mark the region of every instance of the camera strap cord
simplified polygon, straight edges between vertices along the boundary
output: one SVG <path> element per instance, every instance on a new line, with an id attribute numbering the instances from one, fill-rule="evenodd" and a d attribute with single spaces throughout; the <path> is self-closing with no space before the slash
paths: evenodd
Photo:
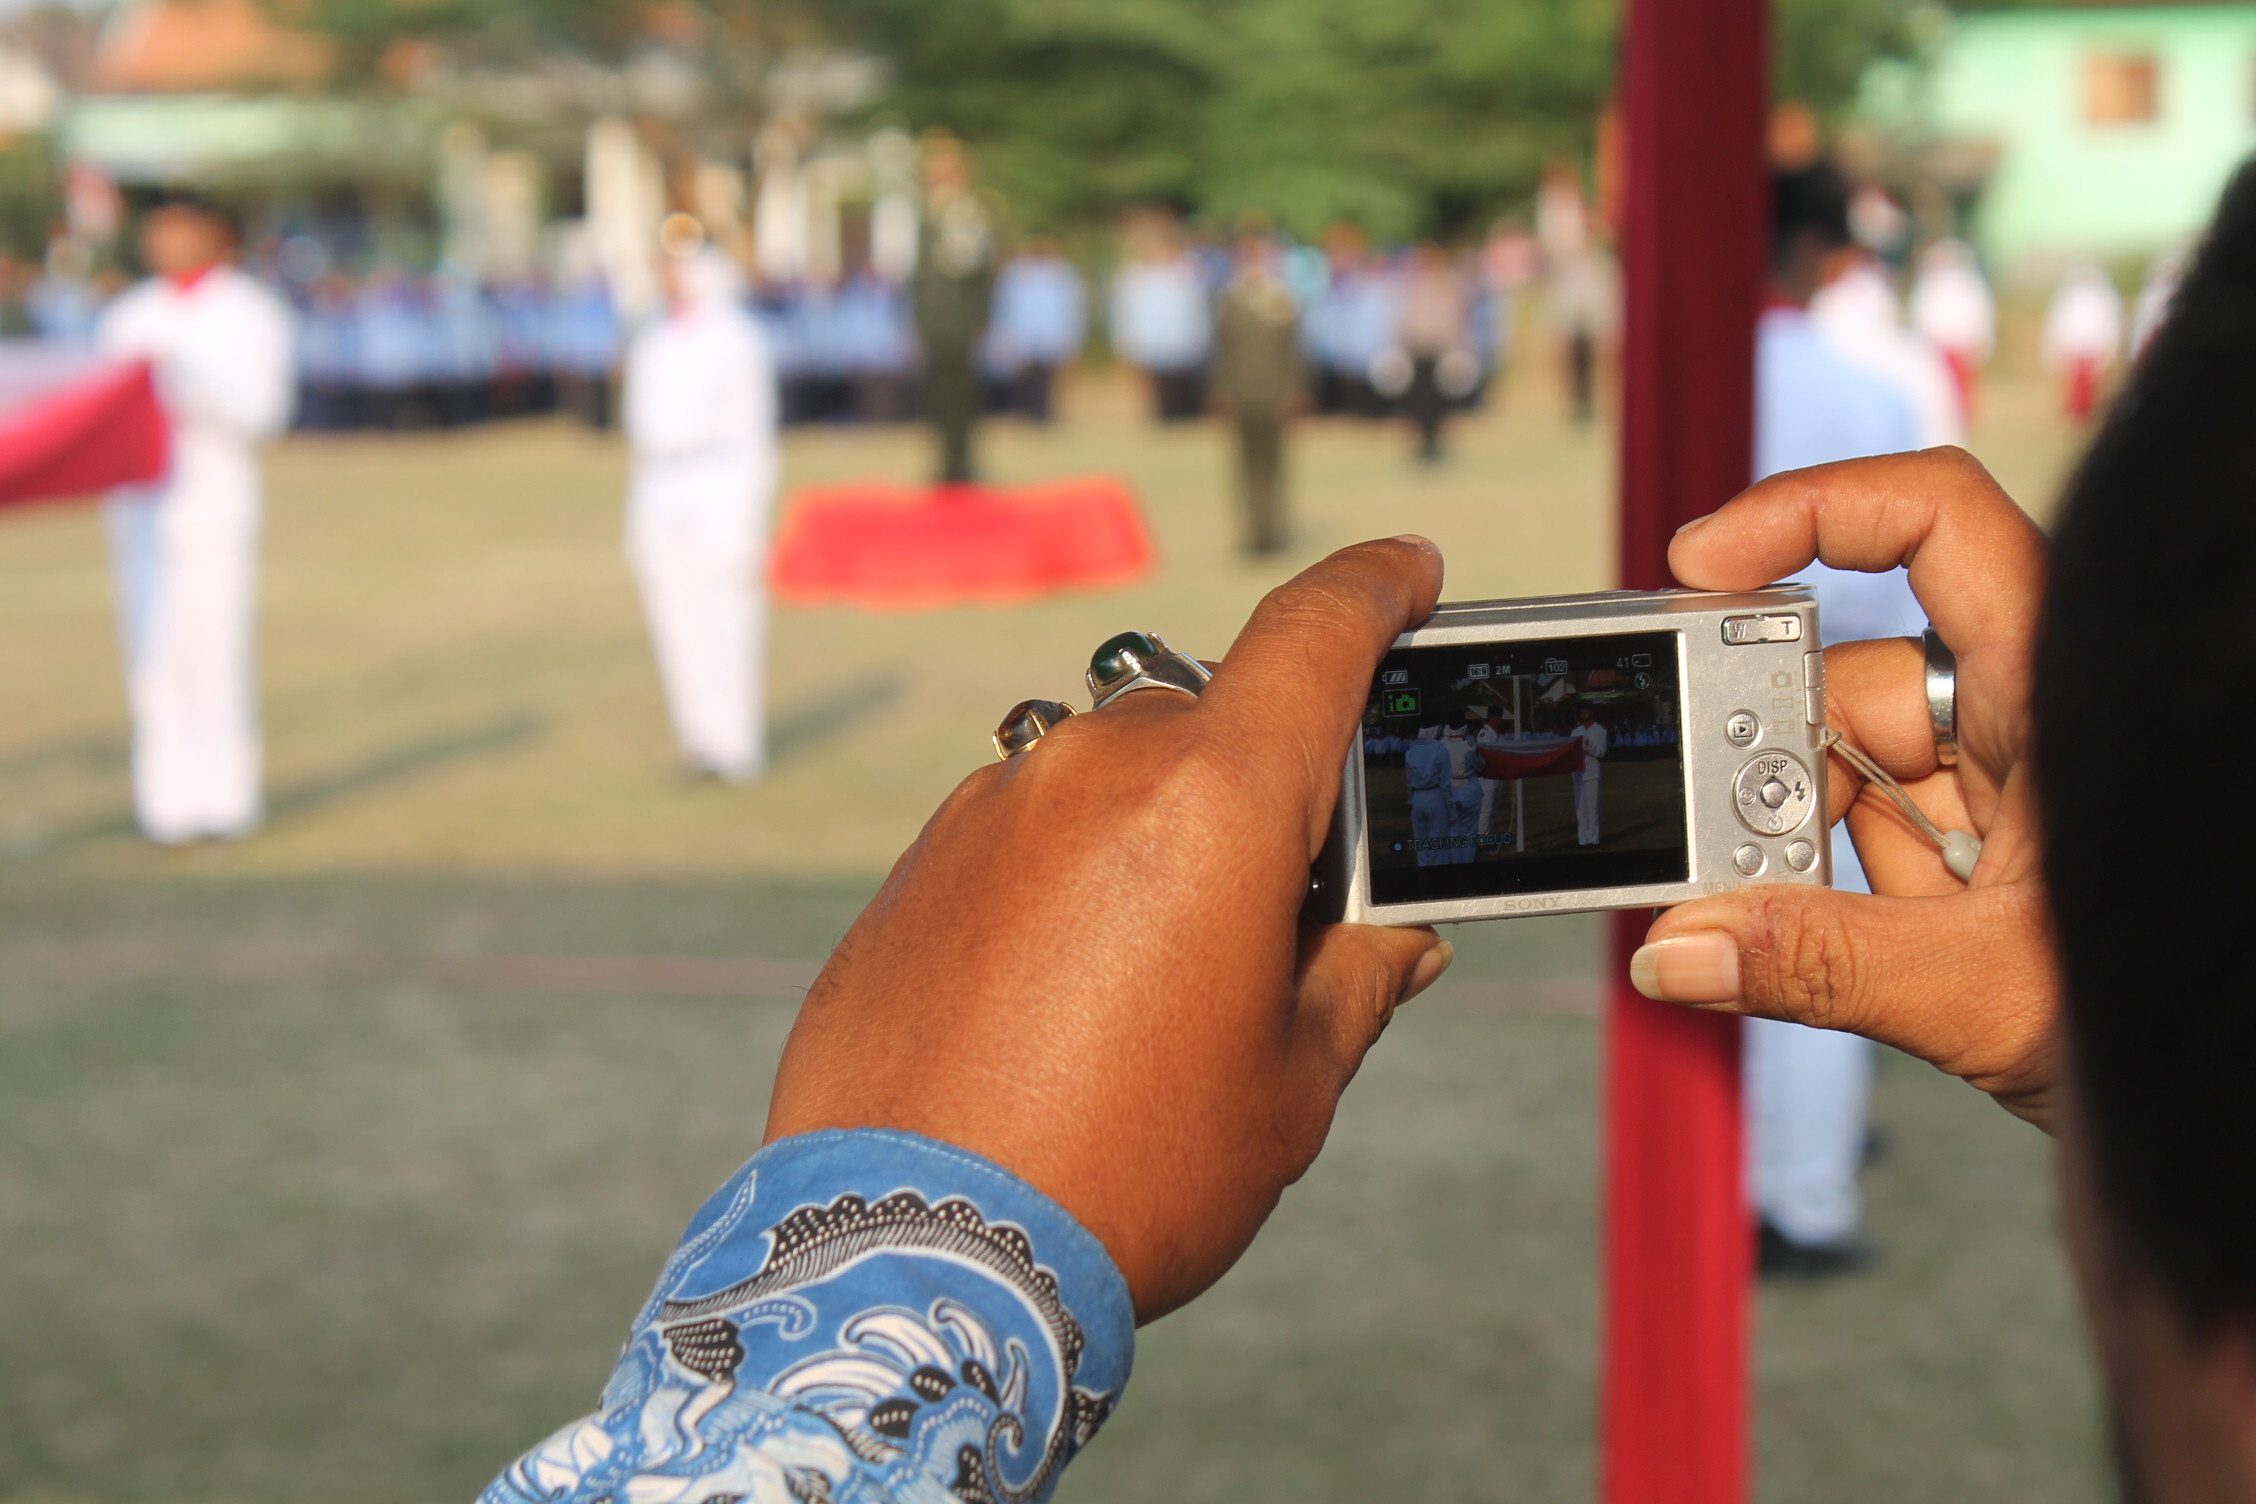
<path id="1" fill-rule="evenodd" d="M 1839 732 L 1829 726 L 1822 729 L 1821 747 L 1842 756 L 1871 784 L 1880 789 L 1926 837 L 1939 847 L 1946 867 L 1963 882 L 1969 880 L 1983 849 L 1980 838 L 1964 830 L 1941 831 L 1896 780 L 1862 750 L 1845 740 Z"/>

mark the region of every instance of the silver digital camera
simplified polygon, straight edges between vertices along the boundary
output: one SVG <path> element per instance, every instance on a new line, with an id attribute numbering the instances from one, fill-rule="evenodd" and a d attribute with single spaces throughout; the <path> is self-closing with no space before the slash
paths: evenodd
<path id="1" fill-rule="evenodd" d="M 1816 604 L 1806 589 L 1790 586 L 1744 593 L 1630 592 L 1440 605 L 1426 622 L 1398 638 L 1378 669 L 1357 740 L 1349 752 L 1331 836 L 1313 874 L 1310 913 L 1321 920 L 1424 925 L 1542 913 L 1657 907 L 1760 881 L 1827 885 L 1831 878 L 1825 787 L 1823 662 Z"/>

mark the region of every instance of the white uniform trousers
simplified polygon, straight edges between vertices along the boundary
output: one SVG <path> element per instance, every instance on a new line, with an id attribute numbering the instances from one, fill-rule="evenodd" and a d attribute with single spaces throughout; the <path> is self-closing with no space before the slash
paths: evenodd
<path id="1" fill-rule="evenodd" d="M 1872 1043 L 1853 1035 L 1772 1020 L 1748 1019 L 1744 1047 L 1752 1198 L 1764 1219 L 1787 1238 L 1803 1244 L 1841 1244 L 1858 1237 L 1861 1227 L 1860 1173 L 1867 1134 L 1867 1115 L 1877 1056 Z M 1866 885 L 1844 825 L 1832 831 L 1836 887 L 1862 891 Z"/>
<path id="2" fill-rule="evenodd" d="M 1502 780 L 1479 778 L 1482 799 L 1478 825 L 1480 834 L 1492 835 L 1497 833 L 1495 827 L 1501 790 L 1504 785 Z"/>
<path id="3" fill-rule="evenodd" d="M 701 457 L 692 463 L 699 474 L 684 477 L 682 462 L 653 461 L 638 468 L 627 517 L 628 550 L 650 626 L 672 727 L 682 752 L 692 763 L 729 779 L 757 777 L 764 764 L 763 725 L 766 607 L 753 466 Z M 742 477 L 714 472 L 742 469 Z"/>
<path id="4" fill-rule="evenodd" d="M 1580 845 L 1596 845 L 1601 840 L 1599 807 L 1600 777 L 1596 769 L 1587 769 L 1570 775 L 1577 822 L 1577 840 Z"/>
<path id="5" fill-rule="evenodd" d="M 246 445 L 237 453 L 195 452 L 230 447 L 177 435 L 174 476 L 168 485 L 113 493 L 104 506 L 118 593 L 121 638 L 133 725 L 132 780 L 138 824 L 151 840 L 167 844 L 248 834 L 262 818 L 260 745 L 255 678 L 256 564 L 260 518 L 256 460 Z"/>

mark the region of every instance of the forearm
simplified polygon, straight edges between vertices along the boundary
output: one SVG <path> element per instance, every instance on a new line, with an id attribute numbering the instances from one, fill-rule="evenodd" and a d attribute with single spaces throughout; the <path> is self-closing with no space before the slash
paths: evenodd
<path id="1" fill-rule="evenodd" d="M 159 380 L 171 408 L 183 418 L 254 442 L 280 434 L 289 421 L 294 398 L 291 359 L 285 352 L 255 345 L 231 361 L 179 354 L 158 365 Z"/>
<path id="2" fill-rule="evenodd" d="M 1127 1379 L 1133 1344 L 1129 1292 L 1102 1246 L 1055 1203 L 988 1161 L 914 1134 L 861 1130 L 800 1135 L 764 1148 L 699 1211 L 631 1332 L 597 1412 L 541 1443 L 486 1490 L 484 1504 L 556 1504 L 612 1498 L 805 1497 L 810 1486 L 837 1501 L 1047 1497 L 1061 1471 L 1108 1415 Z"/>

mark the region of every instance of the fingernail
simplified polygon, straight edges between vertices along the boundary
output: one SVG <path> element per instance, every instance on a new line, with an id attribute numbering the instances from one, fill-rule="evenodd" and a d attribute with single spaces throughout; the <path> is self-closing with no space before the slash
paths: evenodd
<path id="1" fill-rule="evenodd" d="M 1687 522 L 1679 527 L 1672 536 L 1679 537 L 1702 526 L 1713 514 L 1711 513 Z"/>
<path id="2" fill-rule="evenodd" d="M 1392 541 L 1402 542 L 1432 554 L 1439 554 L 1438 545 L 1425 536 L 1413 533 L 1408 533 L 1396 536 Z"/>
<path id="3" fill-rule="evenodd" d="M 1641 946 L 1630 959 L 1630 978 L 1637 990 L 1651 999 L 1684 1003 L 1710 1004 L 1737 1001 L 1740 984 L 1739 952 L 1734 938 L 1726 932 L 1706 931 L 1671 936 Z"/>
<path id="4" fill-rule="evenodd" d="M 1445 971 L 1453 959 L 1454 947 L 1450 941 L 1440 940 L 1420 957 L 1402 994 L 1401 1000 L 1407 1003 L 1432 985 Z"/>

